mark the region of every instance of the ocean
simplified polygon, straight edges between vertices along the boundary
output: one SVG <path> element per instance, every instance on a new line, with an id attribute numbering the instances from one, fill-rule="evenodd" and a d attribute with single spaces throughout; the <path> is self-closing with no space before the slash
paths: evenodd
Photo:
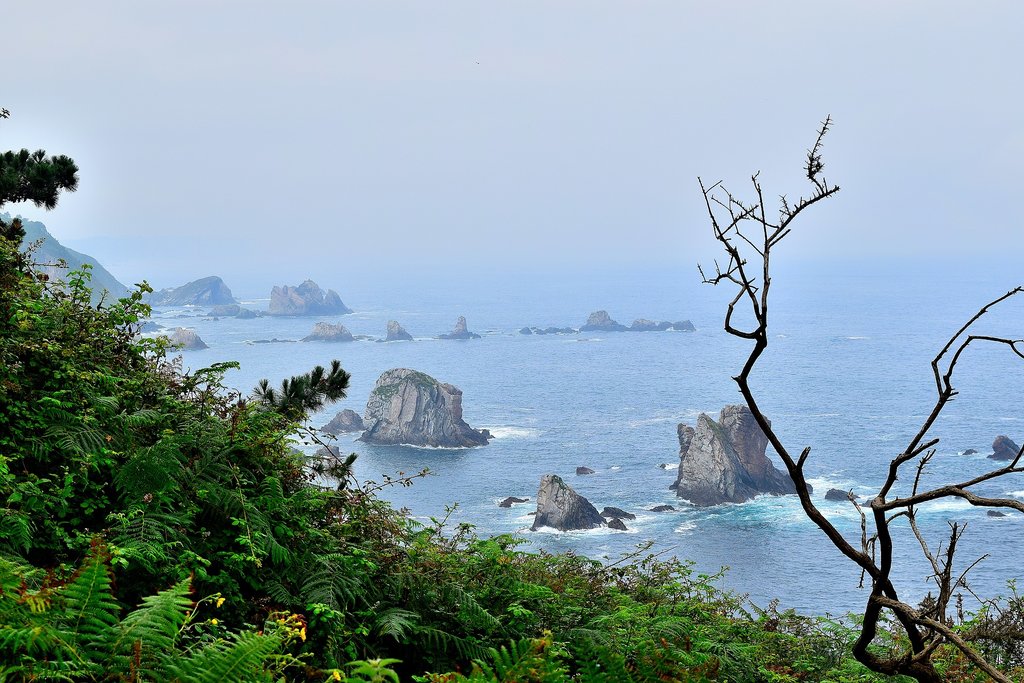
<path id="1" fill-rule="evenodd" d="M 195 369 L 218 361 L 239 361 L 226 382 L 248 393 L 261 377 L 275 382 L 337 358 L 353 376 L 347 398 L 310 420 L 318 427 L 344 407 L 360 413 L 379 374 L 391 368 L 410 367 L 462 388 L 465 421 L 496 436 L 488 446 L 459 450 L 369 446 L 346 434 L 337 440 L 342 452 L 357 452 L 356 476 L 374 480 L 428 468 L 433 473 L 408 487 L 388 487 L 381 495 L 425 523 L 457 504 L 450 522 L 473 524 L 478 534 L 518 533 L 527 548 L 615 559 L 643 544 L 693 562 L 695 571 L 712 574 L 729 567 L 720 583 L 762 606 L 773 600 L 807 614 L 840 614 L 863 607 L 868 592 L 858 587 L 859 573 L 802 514 L 795 496 L 762 497 L 748 503 L 700 509 L 685 506 L 670 489 L 678 462 L 677 423 L 693 424 L 702 411 L 715 417 L 724 405 L 742 402 L 732 378 L 740 369 L 747 346 L 721 329 L 728 290 L 701 285 L 695 267 L 573 273 L 552 271 L 464 275 L 408 272 L 352 281 L 319 281 L 323 288 L 335 288 L 355 313 L 342 316 L 213 320 L 200 308 L 160 309 L 153 316 L 161 325 L 194 327 L 211 348 L 183 353 L 186 366 Z M 822 499 L 831 486 L 870 497 L 882 481 L 888 463 L 914 435 L 936 398 L 929 362 L 951 333 L 983 304 L 1017 285 L 1011 269 L 909 269 L 903 265 L 819 265 L 782 267 L 774 277 L 770 346 L 751 379 L 762 408 L 792 452 L 813 448 L 806 468 L 819 507 L 857 545 L 860 519 L 851 505 Z M 932 485 L 966 479 L 991 467 L 991 442 L 1000 434 L 1024 440 L 1024 411 L 1020 399 L 1024 362 L 1003 348 L 979 347 L 960 362 L 957 397 L 931 434 L 942 438 L 925 483 Z M 946 540 L 949 522 L 968 523 L 958 554 L 960 567 L 989 555 L 969 576 L 972 591 L 983 596 L 1007 594 L 1007 579 L 1023 577 L 1024 517 L 1014 512 L 996 519 L 962 501 L 946 500 L 919 508 L 919 520 L 933 549 Z M 539 479 L 546 473 L 558 474 L 599 508 L 613 506 L 638 514 L 626 533 L 607 529 L 566 533 L 529 530 Z M 580 326 L 598 308 L 628 326 L 635 318 L 693 321 L 697 331 L 528 336 L 518 333 L 521 326 Z M 259 339 L 301 339 L 318 320 L 343 323 L 353 334 L 383 338 L 390 319 L 398 320 L 415 338 L 412 342 L 292 343 L 252 344 Z M 927 565 L 905 524 L 897 523 L 897 588 L 913 601 L 929 592 Z M 1024 297 L 985 320 L 985 332 L 1024 337 Z M 1024 499 L 1024 483 L 1018 475 L 979 488 L 983 492 Z M 461 314 L 482 339 L 466 341 L 437 340 Z M 266 308 L 271 282 L 264 292 L 242 292 L 245 306 Z M 508 496 L 529 497 L 532 503 L 499 509 L 497 502 Z M 659 503 L 677 506 L 677 512 L 647 512 Z M 594 475 L 576 476 L 578 465 L 596 470 Z M 900 480 L 905 492 L 913 471 Z"/>

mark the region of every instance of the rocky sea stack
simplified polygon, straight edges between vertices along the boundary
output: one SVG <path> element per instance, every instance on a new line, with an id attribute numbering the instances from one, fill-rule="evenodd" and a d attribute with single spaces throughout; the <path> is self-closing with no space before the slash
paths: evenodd
<path id="1" fill-rule="evenodd" d="M 391 320 L 387 322 L 387 329 L 385 341 L 409 341 L 413 340 L 412 335 L 407 332 L 397 321 Z"/>
<path id="2" fill-rule="evenodd" d="M 585 498 L 577 493 L 557 475 L 550 474 L 542 476 L 537 496 L 537 506 L 532 531 L 545 526 L 565 531 L 595 528 L 605 526 L 605 520 L 593 505 Z"/>
<path id="3" fill-rule="evenodd" d="M 607 311 L 603 310 L 593 312 L 589 315 L 586 324 L 580 328 L 580 332 L 603 332 L 626 331 L 627 327 L 611 319 Z"/>
<path id="4" fill-rule="evenodd" d="M 301 340 L 305 342 L 315 341 L 332 342 L 350 342 L 354 341 L 354 337 L 344 325 L 321 322 L 317 322 L 314 327 L 311 333 Z"/>
<path id="5" fill-rule="evenodd" d="M 286 286 L 276 286 L 272 289 L 269 310 L 269 315 L 282 316 L 321 315 L 338 315 L 354 312 L 344 304 L 336 291 L 328 289 L 325 293 L 313 280 L 307 280 L 296 287 Z"/>
<path id="6" fill-rule="evenodd" d="M 333 435 L 361 431 L 365 429 L 364 424 L 360 415 L 351 409 L 344 409 L 338 413 L 325 425 L 321 427 L 321 431 Z"/>
<path id="7" fill-rule="evenodd" d="M 172 345 L 184 350 L 201 350 L 209 348 L 208 346 L 193 329 L 178 327 L 171 331 L 168 337 Z"/>
<path id="8" fill-rule="evenodd" d="M 466 318 L 463 316 L 459 316 L 451 333 L 439 335 L 441 339 L 457 340 L 476 339 L 481 338 L 478 334 L 468 331 Z"/>
<path id="9" fill-rule="evenodd" d="M 426 374 L 410 369 L 399 368 L 386 371 L 379 378 L 370 396 L 363 416 L 365 429 L 359 440 L 377 444 L 394 444 L 456 448 L 486 445 L 491 436 L 487 430 L 475 430 L 462 419 L 462 391 L 453 385 L 442 383 Z"/>
<path id="10" fill-rule="evenodd" d="M 699 415 L 695 429 L 683 424 L 678 425 L 678 436 L 680 444 L 680 464 L 676 482 L 673 486 L 678 496 L 697 506 L 709 506 L 725 503 L 739 503 L 747 501 L 760 494 L 782 495 L 795 493 L 795 488 L 789 477 L 775 468 L 766 456 L 767 438 L 747 406 L 731 405 L 723 408 L 718 423 L 706 414 Z"/>
<path id="11" fill-rule="evenodd" d="M 237 304 L 237 300 L 233 296 L 231 291 L 219 276 L 209 276 L 178 287 L 166 288 L 153 293 L 149 299 L 149 303 L 154 307 L 196 305 L 211 306 Z"/>
<path id="12" fill-rule="evenodd" d="M 996 437 L 993 443 L 993 453 L 987 457 L 991 459 L 1000 460 L 1014 460 L 1020 451 L 1020 447 L 1006 435 L 1001 435 Z"/>

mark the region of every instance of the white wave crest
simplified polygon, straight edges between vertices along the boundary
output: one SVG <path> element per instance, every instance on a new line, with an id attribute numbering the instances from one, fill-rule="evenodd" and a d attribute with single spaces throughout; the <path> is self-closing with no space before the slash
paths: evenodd
<path id="1" fill-rule="evenodd" d="M 514 426 L 497 426 L 495 427 L 486 427 L 494 438 L 499 439 L 523 439 L 536 438 L 543 433 L 540 429 Z"/>

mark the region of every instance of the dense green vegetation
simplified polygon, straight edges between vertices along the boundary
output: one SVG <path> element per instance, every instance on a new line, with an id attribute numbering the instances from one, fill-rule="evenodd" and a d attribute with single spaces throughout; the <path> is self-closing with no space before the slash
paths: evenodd
<path id="1" fill-rule="evenodd" d="M 242 396 L 223 386 L 228 363 L 189 373 L 167 354 L 164 342 L 139 337 L 147 285 L 115 303 L 91 301 L 88 269 L 72 273 L 63 285 L 40 275 L 19 251 L 24 233 L 15 219 L 0 227 L 0 681 L 527 681 L 882 681 L 847 656 L 855 633 L 842 622 L 750 607 L 680 561 L 638 553 L 608 566 L 579 556 L 521 553 L 515 537 L 478 538 L 468 525 L 416 524 L 375 496 L 384 485 L 411 485 L 413 477 L 359 485 L 350 475 L 351 461 L 307 458 L 294 446 L 322 439 L 305 425 L 306 414 L 343 396 L 350 377 L 337 363 Z M 938 657 L 949 681 L 979 680 L 955 651 Z M 1009 669 L 1020 664 L 1019 651 L 992 642 L 990 655 Z"/>

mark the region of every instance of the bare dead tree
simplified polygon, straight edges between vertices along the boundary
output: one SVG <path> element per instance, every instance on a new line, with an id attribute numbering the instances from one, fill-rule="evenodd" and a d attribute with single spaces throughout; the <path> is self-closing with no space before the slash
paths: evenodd
<path id="1" fill-rule="evenodd" d="M 947 539 L 933 551 L 917 523 L 917 508 L 941 499 L 960 498 L 975 506 L 1024 510 L 1024 502 L 978 495 L 971 490 L 979 484 L 1024 471 L 1021 461 L 1024 448 L 1010 462 L 963 481 L 925 489 L 922 476 L 935 456 L 938 439 L 929 435 L 938 417 L 957 393 L 952 381 L 958 363 L 971 346 L 983 343 L 1001 345 L 1024 360 L 1024 341 L 973 333 L 977 322 L 993 308 L 1024 291 L 1020 285 L 983 306 L 945 343 L 931 363 L 937 396 L 931 411 L 905 449 L 890 461 L 884 483 L 866 510 L 849 497 L 862 518 L 859 542 L 850 542 L 815 506 L 808 491 L 804 470 L 811 448 L 806 447 L 794 458 L 763 414 L 749 384 L 750 374 L 768 346 L 772 251 L 790 232 L 794 220 L 810 207 L 840 191 L 823 177 L 822 145 L 833 121 L 826 117 L 805 157 L 805 175 L 811 186 L 809 195 L 792 202 L 782 195 L 777 212 L 769 212 L 758 174 L 752 175 L 753 199 L 746 201 L 735 196 L 719 182 L 708 186 L 699 181 L 714 234 L 728 258 L 723 265 L 716 261 L 713 274 L 700 270 L 705 283 L 731 285 L 737 290 L 725 313 L 724 328 L 729 334 L 754 343 L 735 381 L 750 410 L 788 470 L 806 515 L 845 557 L 852 561 L 871 582 L 860 633 L 852 651 L 856 659 L 877 673 L 908 676 L 926 683 L 941 682 L 932 658 L 941 645 L 953 646 L 993 680 L 1009 682 L 1009 678 L 971 646 L 976 635 L 958 628 L 949 616 L 950 602 L 958 590 L 969 590 L 965 577 L 983 558 L 973 561 L 961 573 L 954 572 L 954 557 L 965 525 L 951 523 Z M 897 555 L 891 525 L 901 519 L 907 520 L 920 549 L 930 565 L 937 595 L 916 608 L 901 598 L 891 578 Z M 872 646 L 891 613 L 896 627 L 906 634 L 906 647 L 895 654 Z M 900 498 L 893 490 L 904 468 L 915 467 L 910 494 Z M 753 320 L 748 323 L 733 322 L 738 309 Z"/>

